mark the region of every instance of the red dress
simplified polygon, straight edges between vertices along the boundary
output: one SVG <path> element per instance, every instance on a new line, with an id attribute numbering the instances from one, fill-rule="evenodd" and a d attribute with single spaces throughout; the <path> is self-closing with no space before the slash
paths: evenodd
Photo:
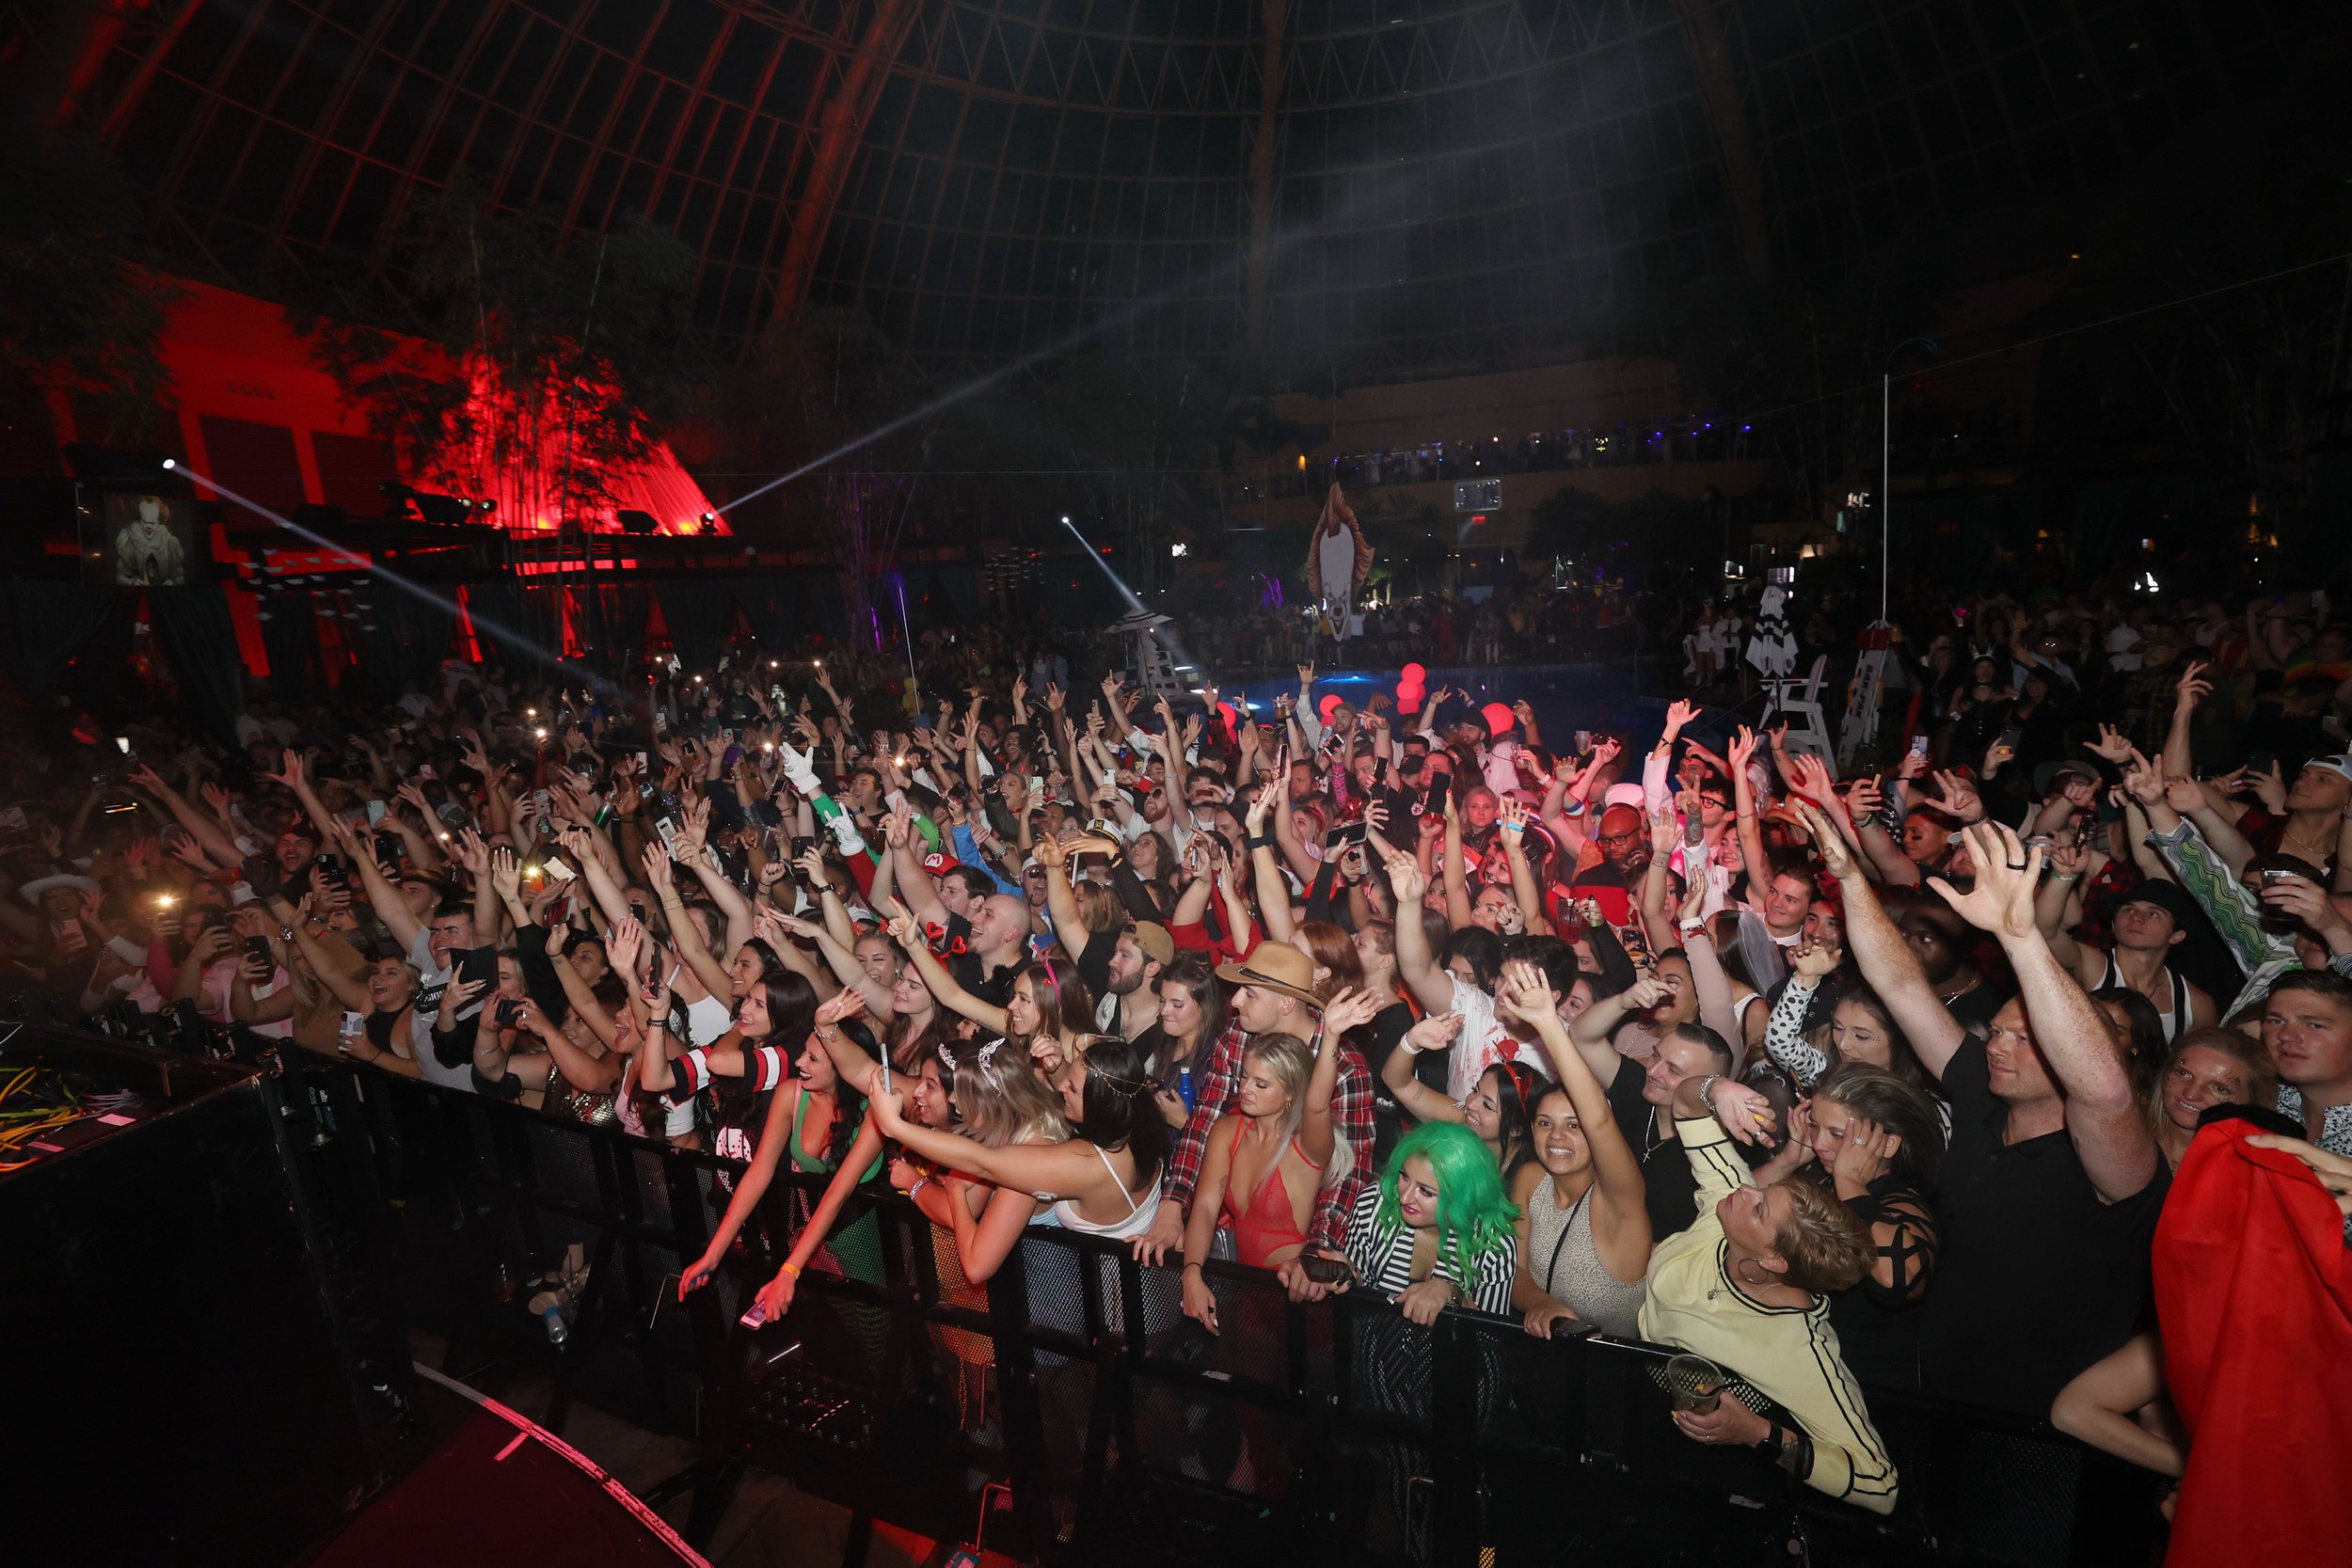
<path id="1" fill-rule="evenodd" d="M 2352 1270 L 2340 1211 L 2305 1166 L 2285 1152 L 2247 1147 L 2243 1139 L 2257 1130 L 2241 1119 L 2209 1125 L 2197 1134 L 2173 1181 L 2153 1244 L 2153 1275 L 2169 1392 L 2191 1442 L 2166 1562 L 2174 1567 L 2352 1564 L 2352 1536 L 2343 1529 L 2343 1489 L 2352 1470 Z"/>

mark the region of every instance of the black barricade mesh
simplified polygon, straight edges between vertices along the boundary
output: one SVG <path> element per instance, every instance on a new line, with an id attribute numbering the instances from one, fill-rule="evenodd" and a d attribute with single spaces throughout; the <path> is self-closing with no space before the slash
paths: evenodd
<path id="1" fill-rule="evenodd" d="M 964 1281 L 950 1240 L 879 1182 L 853 1196 L 801 1281 L 788 1314 L 755 1333 L 737 1323 L 806 1223 L 824 1180 L 782 1170 L 708 1288 L 679 1305 L 675 1280 L 720 1220 L 732 1171 L 714 1158 L 419 1084 L 326 1067 L 339 1157 L 356 1163 L 336 1188 L 385 1206 L 354 1227 L 397 1248 L 402 1297 L 387 1313 L 447 1337 L 457 1370 L 502 1356 L 548 1356 L 562 1398 L 585 1398 L 655 1429 L 701 1436 L 711 1458 L 772 1461 L 803 1486 L 921 1528 L 967 1533 L 974 1490 L 991 1475 L 1012 1479 L 1014 1514 L 995 1527 L 1028 1559 L 1222 1562 L 1282 1551 L 1315 1560 L 1470 1561 L 1490 1546 L 1511 1560 L 1784 1561 L 1788 1522 L 1802 1513 L 1819 1561 L 1896 1564 L 1945 1560 L 2043 1566 L 2144 1560 L 2153 1529 L 2152 1489 L 2040 1425 L 1917 1402 L 1886 1401 L 1881 1424 L 1903 1475 L 1901 1508 L 1888 1522 L 1812 1496 L 1751 1453 L 1701 1448 L 1678 1436 L 1652 1374 L 1661 1350 L 1598 1340 L 1536 1341 L 1515 1322 L 1448 1312 L 1433 1332 L 1363 1291 L 1302 1309 L 1265 1275 L 1212 1265 L 1220 1333 L 1183 1318 L 1178 1270 L 1139 1268 L 1123 1247 L 1034 1226 L 987 1287 Z M 521 1289 L 579 1242 L 593 1272 L 569 1343 L 552 1353 Z M 516 1288 L 501 1302 L 493 1290 L 501 1266 Z"/>

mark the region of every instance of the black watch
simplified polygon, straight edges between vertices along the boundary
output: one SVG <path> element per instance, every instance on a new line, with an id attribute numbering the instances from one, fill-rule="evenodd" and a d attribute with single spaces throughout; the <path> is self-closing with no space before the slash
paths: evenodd
<path id="1" fill-rule="evenodd" d="M 1783 1430 L 1776 1423 L 1769 1425 L 1767 1434 L 1753 1445 L 1756 1451 L 1777 1462 L 1783 1455 Z"/>

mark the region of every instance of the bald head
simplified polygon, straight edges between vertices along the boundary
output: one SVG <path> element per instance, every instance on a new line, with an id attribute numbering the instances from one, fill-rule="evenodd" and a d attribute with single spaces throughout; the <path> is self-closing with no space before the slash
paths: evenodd
<path id="1" fill-rule="evenodd" d="M 973 916 L 972 950 L 984 958 L 999 958 L 1013 953 L 1026 941 L 1030 921 L 1029 910 L 1022 899 L 997 894 L 986 899 Z"/>

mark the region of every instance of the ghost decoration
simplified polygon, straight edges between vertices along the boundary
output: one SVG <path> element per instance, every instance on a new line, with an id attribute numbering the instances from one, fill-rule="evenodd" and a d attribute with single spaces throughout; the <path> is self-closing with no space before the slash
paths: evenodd
<path id="1" fill-rule="evenodd" d="M 1796 640 L 1788 625 L 1785 589 L 1777 583 L 1765 587 L 1746 651 L 1746 660 L 1767 678 L 1787 678 L 1793 673 L 1798 651 Z"/>

